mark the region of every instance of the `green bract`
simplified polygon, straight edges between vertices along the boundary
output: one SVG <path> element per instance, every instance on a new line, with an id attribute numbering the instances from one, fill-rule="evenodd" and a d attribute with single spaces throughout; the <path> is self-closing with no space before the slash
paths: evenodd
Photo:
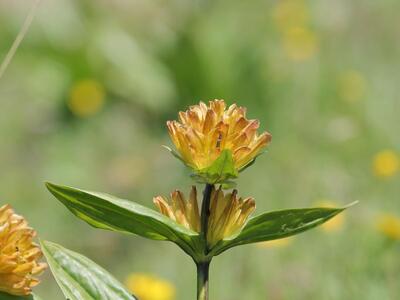
<path id="1" fill-rule="evenodd" d="M 172 155 L 183 163 L 183 164 L 195 172 L 192 175 L 192 177 L 196 182 L 204 184 L 222 184 L 226 189 L 235 187 L 236 185 L 233 180 L 238 178 L 240 172 L 242 172 L 253 165 L 259 156 L 265 153 L 264 151 L 260 153 L 252 160 L 246 165 L 239 170 L 235 168 L 233 156 L 232 151 L 228 149 L 223 150 L 218 158 L 214 161 L 212 165 L 204 169 L 200 170 L 195 170 L 186 164 L 183 158 L 175 151 L 169 147 L 164 146 Z"/>
<path id="2" fill-rule="evenodd" d="M 41 243 L 43 251 L 52 272 L 65 297 L 70 300 L 137 300 L 121 284 L 105 270 L 87 258 L 79 254 L 64 248 L 56 244 L 45 241 Z"/>
<path id="3" fill-rule="evenodd" d="M 228 183 L 229 180 L 236 179 L 239 175 L 237 170 L 235 169 L 233 157 L 231 150 L 223 150 L 218 158 L 214 161 L 212 165 L 202 170 L 198 171 L 194 174 L 192 176 L 197 182 L 202 183 L 214 184 L 223 183 Z"/>

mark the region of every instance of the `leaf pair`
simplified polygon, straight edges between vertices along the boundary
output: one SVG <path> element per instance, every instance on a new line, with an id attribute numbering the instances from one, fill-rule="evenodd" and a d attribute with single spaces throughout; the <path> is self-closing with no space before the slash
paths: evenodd
<path id="1" fill-rule="evenodd" d="M 115 231 L 134 234 L 155 240 L 173 241 L 197 262 L 207 259 L 220 254 L 230 248 L 241 245 L 278 239 L 301 233 L 325 222 L 341 212 L 346 208 L 312 208 L 284 210 L 264 213 L 250 219 L 240 232 L 219 242 L 205 254 L 205 245 L 199 234 L 176 223 L 170 219 L 155 211 L 130 201 L 120 199 L 107 195 L 48 183 L 47 186 L 51 193 L 57 198 L 73 213 L 78 217 L 95 227 Z"/>

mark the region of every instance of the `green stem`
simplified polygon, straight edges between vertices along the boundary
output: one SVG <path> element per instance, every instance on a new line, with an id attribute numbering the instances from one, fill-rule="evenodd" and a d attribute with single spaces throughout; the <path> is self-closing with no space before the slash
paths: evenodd
<path id="1" fill-rule="evenodd" d="M 211 184 L 206 184 L 203 197 L 201 213 L 201 235 L 203 239 L 204 243 L 204 255 L 207 256 L 209 250 L 207 242 L 208 224 L 210 213 L 210 207 L 211 197 L 214 186 Z M 209 300 L 209 268 L 211 260 L 201 262 L 197 262 L 197 300 Z"/>
<path id="2" fill-rule="evenodd" d="M 203 197 L 201 213 L 201 234 L 204 240 L 206 246 L 205 249 L 206 255 L 208 251 L 207 242 L 208 222 L 208 221 L 210 214 L 210 206 L 211 196 L 214 185 L 210 184 L 206 184 Z"/>
<path id="3" fill-rule="evenodd" d="M 209 270 L 210 262 L 203 262 L 197 264 L 197 300 L 208 300 L 209 298 Z"/>

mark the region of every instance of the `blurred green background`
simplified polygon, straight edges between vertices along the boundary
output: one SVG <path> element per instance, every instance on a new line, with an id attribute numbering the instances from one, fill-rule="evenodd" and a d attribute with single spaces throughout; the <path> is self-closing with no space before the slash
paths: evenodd
<path id="1" fill-rule="evenodd" d="M 130 273 L 146 273 L 169 281 L 176 289 L 176 300 L 195 299 L 195 268 L 190 258 L 173 245 L 93 229 L 73 216 L 44 189 L 44 180 L 108 193 L 134 200 L 151 207 L 153 195 L 167 195 L 176 187 L 188 192 L 191 183 L 186 169 L 160 146 L 171 145 L 164 123 L 189 105 L 216 98 L 248 107 L 249 117 L 261 119 L 262 128 L 272 133 L 273 141 L 267 154 L 241 176 L 238 185 L 241 196 L 255 196 L 258 212 L 275 209 L 311 206 L 326 199 L 340 206 L 359 199 L 360 204 L 348 211 L 334 226 L 317 229 L 296 237 L 288 243 L 239 247 L 215 259 L 211 272 L 211 300 L 274 299 L 400 299 L 400 210 L 399 193 L 400 103 L 398 90 L 400 74 L 400 30 L 398 14 L 400 2 L 395 0 L 315 1 L 288 0 L 270 1 L 99 0 L 95 1 L 61 0 L 43 0 L 26 37 L 0 82 L 0 201 L 11 205 L 28 219 L 41 238 L 53 241 L 86 255 L 108 269 L 122 282 Z M 2 0 L 0 4 L 0 61 L 4 58 L 34 1 L 20 0 Z M 45 299 L 62 299 L 61 292 L 47 271 L 37 292 Z"/>

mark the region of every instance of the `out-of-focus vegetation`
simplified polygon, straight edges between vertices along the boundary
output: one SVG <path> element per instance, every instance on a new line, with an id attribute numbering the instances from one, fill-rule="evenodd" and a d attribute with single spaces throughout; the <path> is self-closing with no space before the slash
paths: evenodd
<path id="1" fill-rule="evenodd" d="M 185 176 L 187 172 L 161 145 L 170 145 L 164 121 L 176 117 L 177 111 L 201 100 L 220 98 L 248 107 L 249 116 L 260 119 L 263 127 L 274 135 L 268 154 L 260 158 L 250 172 L 244 172 L 238 183 L 241 195 L 255 197 L 259 211 L 334 203 L 341 205 L 360 199 L 360 204 L 344 214 L 344 218 L 299 237 L 279 242 L 238 248 L 215 260 L 212 267 L 211 298 L 222 300 L 253 299 L 398 299 L 400 295 L 400 204 L 399 200 L 400 100 L 397 92 L 400 66 L 398 14 L 400 3 L 394 0 L 376 1 L 303 1 L 299 0 L 251 1 L 116 0 L 112 1 L 42 0 L 29 32 L 0 83 L 0 194 L 1 204 L 10 203 L 27 218 L 42 238 L 55 241 L 86 255 L 108 269 L 122 281 L 132 273 L 149 274 L 171 282 L 177 300 L 192 299 L 195 293 L 194 268 L 190 259 L 170 244 L 95 230 L 75 218 L 46 191 L 43 184 L 46 180 L 94 190 L 105 191 L 152 206 L 152 197 L 179 188 L 187 191 L 192 182 Z M 16 36 L 29 8 L 28 0 L 2 0 L 0 4 L 0 60 L 4 57 Z M 61 299 L 61 295 L 48 271 L 37 291 L 45 299 Z M 138 278 L 131 286 L 143 289 L 140 283 L 149 282 Z"/>

